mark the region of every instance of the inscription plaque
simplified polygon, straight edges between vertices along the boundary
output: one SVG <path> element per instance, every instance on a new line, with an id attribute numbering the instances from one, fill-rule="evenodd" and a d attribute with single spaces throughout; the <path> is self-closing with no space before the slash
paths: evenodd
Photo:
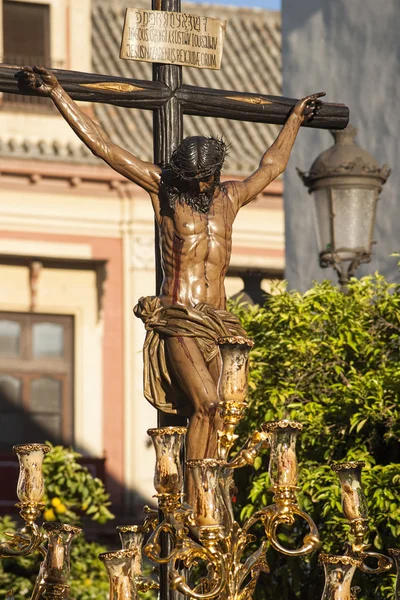
<path id="1" fill-rule="evenodd" d="M 181 13 L 128 8 L 126 12 L 120 54 L 120 58 L 133 60 L 180 65 L 199 68 L 220 69 L 226 25 L 226 21 L 213 18 Z"/>

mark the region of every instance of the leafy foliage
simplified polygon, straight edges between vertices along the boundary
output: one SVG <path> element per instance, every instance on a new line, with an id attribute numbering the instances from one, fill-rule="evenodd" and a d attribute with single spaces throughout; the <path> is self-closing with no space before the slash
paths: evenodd
<path id="1" fill-rule="evenodd" d="M 44 501 L 46 508 L 43 515 L 45 520 L 50 521 L 58 520 L 64 523 L 74 524 L 79 523 L 81 516 L 87 516 L 99 523 L 104 523 L 114 517 L 108 508 L 110 504 L 108 495 L 101 480 L 92 476 L 89 470 L 78 462 L 80 455 L 71 448 L 67 448 L 60 446 L 53 446 L 47 443 L 51 448 L 50 452 L 44 457 L 43 470 L 46 483 L 45 487 L 46 491 Z"/>
<path id="2" fill-rule="evenodd" d="M 270 298 L 264 308 L 237 305 L 233 308 L 255 344 L 251 357 L 250 376 L 250 407 L 240 426 L 241 440 L 263 421 L 285 418 L 297 420 L 304 424 L 298 449 L 302 506 L 312 516 L 320 530 L 323 551 L 341 554 L 348 528 L 341 514 L 339 481 L 328 465 L 347 460 L 364 460 L 363 482 L 369 503 L 372 549 L 378 551 L 399 545 L 400 531 L 400 507 L 398 496 L 400 477 L 400 286 L 388 283 L 381 275 L 352 281 L 346 296 L 329 282 L 317 284 L 305 294 L 280 292 Z M 259 598 L 314 599 L 320 597 L 324 579 L 315 559 L 287 559 L 269 551 L 269 559 L 272 573 L 258 587 Z M 256 470 L 244 469 L 237 473 L 238 494 L 237 506 L 242 518 L 248 517 L 257 509 L 271 502 L 270 485 L 266 471 L 267 459 L 264 455 L 255 464 Z M 363 587 L 360 598 L 380 600 L 393 597 L 393 576 L 357 576 L 354 583 Z M 298 539 L 301 531 L 298 526 L 293 532 L 284 530 L 281 537 L 289 543 Z"/>
<path id="3" fill-rule="evenodd" d="M 87 468 L 76 462 L 80 455 L 71 449 L 53 445 L 45 458 L 43 467 L 46 493 L 44 500 L 46 506 L 43 516 L 45 520 L 79 525 L 82 517 L 86 516 L 95 521 L 103 523 L 114 517 L 109 510 L 109 497 L 101 480 L 93 477 Z M 109 587 L 107 573 L 98 557 L 99 553 L 106 551 L 106 548 L 94 542 L 87 541 L 82 533 L 73 540 L 71 547 L 71 596 L 83 600 L 107 600 Z M 9 590 L 13 589 L 15 598 L 29 598 L 38 572 L 41 559 L 39 553 L 25 557 L 0 560 L 0 596 L 4 597 Z M 5 539 L 5 533 L 15 531 L 17 526 L 10 516 L 0 517 L 0 539 Z"/>

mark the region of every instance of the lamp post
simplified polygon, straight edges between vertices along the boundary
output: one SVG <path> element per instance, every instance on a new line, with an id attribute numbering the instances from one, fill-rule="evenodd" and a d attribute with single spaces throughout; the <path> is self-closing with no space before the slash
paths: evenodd
<path id="1" fill-rule="evenodd" d="M 350 125 L 344 131 L 331 131 L 336 143 L 316 158 L 308 173 L 297 170 L 304 183 L 313 197 L 315 212 L 320 264 L 323 268 L 331 266 L 337 271 L 342 291 L 346 292 L 348 282 L 360 264 L 370 262 L 373 231 L 377 201 L 383 185 L 391 173 L 387 165 L 380 167 L 375 159 L 366 151 L 355 144 L 357 129 Z"/>

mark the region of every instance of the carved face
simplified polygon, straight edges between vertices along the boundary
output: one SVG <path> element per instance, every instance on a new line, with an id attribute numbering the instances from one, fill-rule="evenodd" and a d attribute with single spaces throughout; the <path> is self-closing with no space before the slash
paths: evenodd
<path id="1" fill-rule="evenodd" d="M 163 170 L 162 178 L 163 190 L 166 194 L 169 206 L 174 209 L 177 201 L 181 203 L 185 203 L 198 212 L 205 213 L 209 211 L 214 195 L 215 190 L 220 181 L 220 174 L 226 152 L 226 144 L 221 140 L 200 136 L 186 137 L 173 153 L 170 164 Z"/>
<path id="2" fill-rule="evenodd" d="M 211 188 L 214 189 L 215 187 L 215 175 L 211 175 L 208 179 L 199 181 L 199 189 L 200 193 L 207 193 Z"/>

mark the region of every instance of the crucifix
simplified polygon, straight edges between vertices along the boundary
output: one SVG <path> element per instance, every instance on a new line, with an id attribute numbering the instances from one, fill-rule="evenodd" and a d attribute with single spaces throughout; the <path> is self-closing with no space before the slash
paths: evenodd
<path id="1" fill-rule="evenodd" d="M 301 100 L 188 86 L 182 83 L 182 67 L 170 64 L 153 64 L 153 81 L 132 80 L 116 77 L 31 67 L 21 69 L 5 65 L 0 68 L 0 91 L 48 96 L 75 132 L 90 149 L 117 171 L 149 192 L 154 209 L 158 242 L 156 248 L 157 296 L 140 299 L 134 313 L 145 322 L 147 332 L 144 350 L 145 396 L 159 411 L 159 425 L 171 424 L 165 414 L 189 419 L 187 442 L 187 458 L 194 459 L 214 456 L 220 422 L 216 389 L 220 370 L 219 358 L 215 341 L 219 336 L 246 335 L 236 318 L 226 311 L 224 281 L 230 258 L 232 225 L 239 209 L 251 201 L 284 170 L 300 126 L 339 129 L 346 128 L 349 110 L 342 104 L 322 104 L 319 98 L 325 94 L 314 94 Z M 264 154 L 256 171 L 243 181 L 219 182 L 226 151 L 224 140 L 196 136 L 183 140 L 183 114 L 220 117 L 284 125 L 275 142 Z M 147 163 L 114 144 L 100 127 L 78 108 L 75 100 L 109 103 L 124 107 L 154 110 L 154 163 Z M 180 0 L 153 0 L 153 10 L 180 12 Z"/>

